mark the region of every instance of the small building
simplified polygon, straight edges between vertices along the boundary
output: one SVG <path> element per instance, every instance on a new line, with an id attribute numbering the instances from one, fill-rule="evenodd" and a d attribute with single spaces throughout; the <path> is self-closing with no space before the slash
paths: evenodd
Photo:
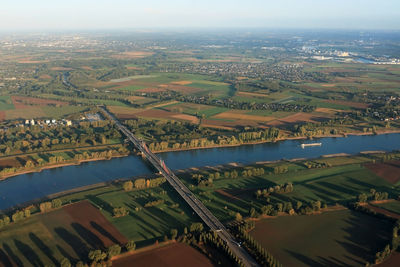
<path id="1" fill-rule="evenodd" d="M 35 125 L 35 122 L 33 118 L 30 122 L 31 125 Z"/>
<path id="2" fill-rule="evenodd" d="M 25 120 L 25 125 L 29 125 L 30 124 L 30 120 Z"/>
<path id="3" fill-rule="evenodd" d="M 50 120 L 48 118 L 45 122 L 46 124 L 50 124 Z"/>
<path id="4" fill-rule="evenodd" d="M 55 121 L 57 120 L 53 119 L 52 118 L 51 123 L 55 124 L 57 122 Z"/>
<path id="5" fill-rule="evenodd" d="M 72 121 L 68 120 L 66 120 L 66 124 L 67 126 L 71 126 L 72 125 Z"/>

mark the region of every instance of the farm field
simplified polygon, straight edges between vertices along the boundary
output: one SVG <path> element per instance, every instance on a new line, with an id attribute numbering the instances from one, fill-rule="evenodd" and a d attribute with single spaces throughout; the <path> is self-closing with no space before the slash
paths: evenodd
<path id="1" fill-rule="evenodd" d="M 76 261 L 81 258 L 85 259 L 90 249 L 103 249 L 114 244 L 125 244 L 127 240 L 100 212 L 87 201 L 83 201 L 75 204 L 65 206 L 60 209 L 43 214 L 34 215 L 29 218 L 17 223 L 6 226 L 0 230 L 0 246 L 1 252 L 0 261 L 0 265 L 8 266 L 12 265 L 21 266 L 35 266 L 58 265 L 60 260 L 64 257 L 68 258 L 72 261 Z"/>
<path id="2" fill-rule="evenodd" d="M 286 216 L 270 219 L 264 219 L 256 222 L 256 228 L 249 232 L 261 245 L 267 249 L 285 266 L 364 266 L 364 263 L 373 261 L 376 252 L 386 245 L 390 238 L 391 233 L 390 228 L 390 223 L 364 214 L 347 210 L 331 211 L 316 215 L 302 216 Z M 375 230 L 371 235 L 371 229 Z"/>
<path id="3" fill-rule="evenodd" d="M 169 234 L 171 229 L 177 229 L 181 233 L 184 227 L 189 225 L 197 219 L 192 216 L 192 212 L 174 191 L 169 188 L 169 185 L 164 184 L 160 187 L 143 190 L 134 190 L 130 192 L 123 191 L 120 186 L 108 186 L 103 188 L 91 190 L 67 196 L 60 198 L 65 202 L 87 199 L 97 207 L 100 208 L 103 214 L 127 239 L 132 240 L 140 247 L 151 244 Z M 117 218 L 113 217 L 113 207 L 124 207 L 129 211 L 129 215 Z M 149 201 L 162 200 L 158 205 L 149 207 L 144 207 Z"/>
<path id="4" fill-rule="evenodd" d="M 366 167 L 376 174 L 384 179 L 389 182 L 396 185 L 399 183 L 400 179 L 400 161 L 389 161 L 391 162 L 380 163 L 376 163 L 366 164 Z"/>
<path id="5" fill-rule="evenodd" d="M 208 258 L 195 249 L 185 244 L 181 243 L 177 243 L 163 247 L 162 247 L 143 252 L 136 253 L 132 255 L 124 257 L 119 258 L 113 261 L 113 266 L 119 267 L 142 266 L 154 267 L 163 266 L 167 267 L 182 266 L 205 267 L 210 266 L 214 266 Z"/>
<path id="6" fill-rule="evenodd" d="M 66 102 L 57 100 L 28 97 L 20 96 L 0 96 L 0 120 L 28 119 L 45 118 L 51 118 L 58 119 L 70 114 L 81 112 L 88 108 L 86 107 L 70 105 Z"/>

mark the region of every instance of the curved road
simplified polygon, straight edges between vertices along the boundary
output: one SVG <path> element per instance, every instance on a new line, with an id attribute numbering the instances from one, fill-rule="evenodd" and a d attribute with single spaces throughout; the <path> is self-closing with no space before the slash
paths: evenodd
<path id="1" fill-rule="evenodd" d="M 209 228 L 217 233 L 220 237 L 228 246 L 232 251 L 242 262 L 246 266 L 259 266 L 257 262 L 245 251 L 228 231 L 225 227 L 204 205 L 181 181 L 165 164 L 163 161 L 148 149 L 145 143 L 137 138 L 109 112 L 103 107 L 101 108 L 105 115 L 115 122 L 120 131 L 132 142 L 137 149 L 139 149 L 144 156 L 166 179 L 171 185 L 181 196 L 187 203 L 198 215 Z"/>

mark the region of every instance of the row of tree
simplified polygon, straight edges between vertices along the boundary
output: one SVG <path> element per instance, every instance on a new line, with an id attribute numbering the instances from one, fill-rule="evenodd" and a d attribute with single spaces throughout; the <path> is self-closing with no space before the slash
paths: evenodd
<path id="1" fill-rule="evenodd" d="M 257 190 L 255 194 L 257 198 L 263 197 L 267 198 L 270 194 L 275 193 L 281 194 L 285 193 L 289 193 L 293 191 L 293 184 L 289 182 L 287 183 L 282 185 L 278 185 L 272 186 L 268 188 L 261 190 Z"/>
<path id="2" fill-rule="evenodd" d="M 249 222 L 249 226 L 246 222 L 238 225 L 234 230 L 236 235 L 243 243 L 242 245 L 246 247 L 251 254 L 256 260 L 260 265 L 264 266 L 279 267 L 283 265 L 269 252 L 258 243 L 248 232 L 250 227 L 254 227 L 254 224 L 250 223 Z"/>

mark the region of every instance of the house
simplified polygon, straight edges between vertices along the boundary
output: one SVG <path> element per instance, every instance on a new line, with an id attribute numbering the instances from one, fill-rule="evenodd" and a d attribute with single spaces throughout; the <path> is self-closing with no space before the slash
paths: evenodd
<path id="1" fill-rule="evenodd" d="M 35 125 L 35 122 L 33 118 L 30 122 L 31 125 Z"/>

